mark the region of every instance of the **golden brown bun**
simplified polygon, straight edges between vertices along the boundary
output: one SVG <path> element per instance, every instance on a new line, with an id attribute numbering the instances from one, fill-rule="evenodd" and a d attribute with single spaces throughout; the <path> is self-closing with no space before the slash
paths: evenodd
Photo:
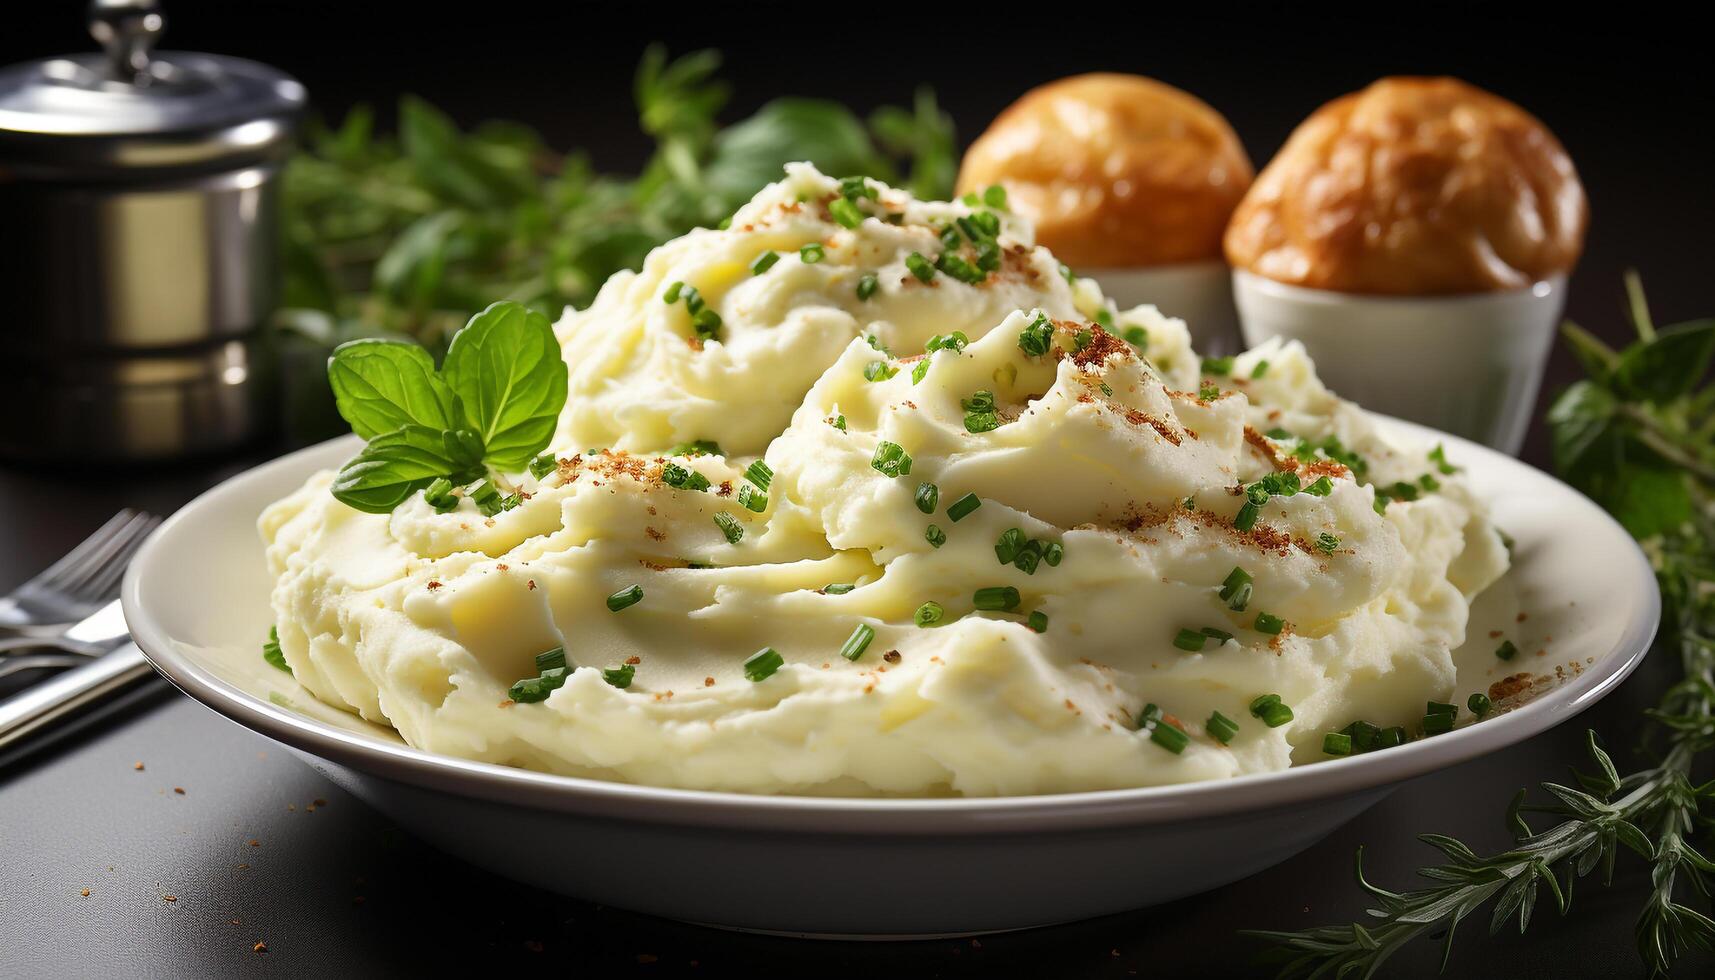
<path id="1" fill-rule="evenodd" d="M 1070 265 L 1084 267 L 1137 267 L 1220 258 L 1222 230 L 1253 177 L 1253 169 L 1232 128 L 1216 110 L 1182 90 L 1139 76 L 1099 73 L 1070 77 L 1033 89 L 999 115 L 965 155 L 957 183 L 961 193 L 999 183 L 1006 188 L 1012 209 L 1034 221 L 1038 241 Z"/>
<path id="2" fill-rule="evenodd" d="M 1410 295 L 1473 293 L 1519 288 L 1572 268 L 1580 253 L 1587 220 L 1586 197 L 1571 161 L 1552 132 L 1513 103 L 1452 78 L 1387 78 L 1321 107 L 1300 125 L 1261 174 L 1233 216 L 1224 241 L 1230 264 L 1283 283 L 1351 293 Z"/>

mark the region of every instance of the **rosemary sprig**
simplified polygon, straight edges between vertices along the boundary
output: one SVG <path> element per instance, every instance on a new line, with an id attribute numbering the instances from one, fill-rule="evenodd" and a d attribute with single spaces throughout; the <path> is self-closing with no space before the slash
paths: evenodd
<path id="1" fill-rule="evenodd" d="M 1707 809 L 1715 802 L 1715 781 L 1694 785 L 1692 770 L 1715 745 L 1715 386 L 1701 385 L 1715 351 L 1715 320 L 1655 328 L 1636 275 L 1627 275 L 1629 309 L 1639 340 L 1618 352 L 1569 322 L 1565 336 L 1589 374 L 1560 397 L 1549 413 L 1557 467 L 1565 477 L 1606 507 L 1638 538 L 1653 561 L 1666 610 L 1658 648 L 1676 652 L 1683 676 L 1646 715 L 1654 722 L 1642 745 L 1658 762 L 1622 777 L 1591 731 L 1587 743 L 1595 774 L 1572 771 L 1577 786 L 1543 783 L 1551 802 L 1529 805 L 1521 789 L 1506 812 L 1516 840 L 1512 849 L 1484 857 L 1450 836 L 1424 835 L 1420 839 L 1444 853 L 1447 862 L 1418 869 L 1433 885 L 1400 893 L 1365 880 L 1358 851 L 1358 882 L 1375 900 L 1365 921 L 1286 932 L 1253 932 L 1273 945 L 1262 955 L 1286 977 L 1370 977 L 1402 946 L 1424 933 L 1444 929 L 1443 969 L 1459 922 L 1493 899 L 1490 935 L 1515 922 L 1521 934 L 1528 926 L 1540 894 L 1550 894 L 1561 915 L 1570 908 L 1574 883 L 1601 866 L 1603 884 L 1611 882 L 1618 851 L 1627 849 L 1649 862 L 1653 884 L 1634 929 L 1640 957 L 1651 975 L 1667 975 L 1681 953 L 1693 947 L 1715 952 L 1715 920 L 1675 898 L 1686 887 L 1708 900 L 1715 866 L 1691 841 L 1711 824 Z M 1539 834 L 1523 818 L 1530 812 L 1554 815 L 1560 822 Z"/>

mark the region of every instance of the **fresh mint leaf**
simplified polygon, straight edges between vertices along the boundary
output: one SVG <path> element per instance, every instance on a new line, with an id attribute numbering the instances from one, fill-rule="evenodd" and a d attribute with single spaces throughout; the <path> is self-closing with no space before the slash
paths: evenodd
<path id="1" fill-rule="evenodd" d="M 442 368 L 442 379 L 461 401 L 466 426 L 477 434 L 484 447 L 484 462 L 503 470 L 520 471 L 549 443 L 568 393 L 568 370 L 547 317 L 514 302 L 499 302 L 473 317 L 467 326 L 454 336 Z"/>
<path id="2" fill-rule="evenodd" d="M 357 434 L 368 440 L 411 423 L 435 429 L 450 429 L 463 419 L 452 391 L 436 376 L 433 360 L 425 350 L 412 343 L 366 338 L 339 345 L 328 361 L 328 376 L 339 411 Z"/>
<path id="3" fill-rule="evenodd" d="M 409 424 L 393 432 L 380 435 L 369 441 L 364 450 L 342 467 L 333 481 L 331 492 L 336 499 L 360 511 L 381 514 L 389 513 L 412 494 L 426 486 L 435 479 L 455 472 L 460 468 L 446 453 L 447 437 L 446 432 L 415 424 Z"/>
<path id="4" fill-rule="evenodd" d="M 1621 353 L 1615 371 L 1615 383 L 1632 395 L 1657 404 L 1670 401 L 1692 391 L 1705 374 L 1715 356 L 1715 319 L 1707 319 L 1661 328 L 1652 339 L 1634 344 Z"/>

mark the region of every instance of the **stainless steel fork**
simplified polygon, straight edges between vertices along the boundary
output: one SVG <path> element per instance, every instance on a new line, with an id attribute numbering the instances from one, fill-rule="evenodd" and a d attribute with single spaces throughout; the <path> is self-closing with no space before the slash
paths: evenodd
<path id="1" fill-rule="evenodd" d="M 62 558 L 0 600 L 0 631 L 16 634 L 48 636 L 59 633 L 97 610 L 112 598 L 129 559 L 161 520 L 145 512 L 122 510 Z"/>

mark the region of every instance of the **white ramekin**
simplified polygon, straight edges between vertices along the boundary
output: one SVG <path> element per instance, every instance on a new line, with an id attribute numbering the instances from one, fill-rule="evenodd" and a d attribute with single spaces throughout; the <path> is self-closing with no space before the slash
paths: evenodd
<path id="1" fill-rule="evenodd" d="M 1094 278 L 1121 310 L 1140 304 L 1154 304 L 1163 314 L 1185 320 L 1191 333 L 1194 348 L 1205 355 L 1225 355 L 1235 353 L 1239 347 L 1238 317 L 1234 305 L 1229 267 L 1221 259 L 1198 262 L 1148 267 L 1077 269 L 1077 274 Z"/>
<path id="2" fill-rule="evenodd" d="M 1515 456 L 1523 442 L 1564 301 L 1565 275 L 1553 276 L 1526 289 L 1442 297 L 1401 297 L 1349 294 L 1287 285 L 1241 270 L 1232 271 L 1233 289 L 1246 343 L 1253 346 L 1273 337 L 1301 340 L 1315 362 L 1321 379 L 1335 392 L 1368 408 L 1464 436 Z"/>

